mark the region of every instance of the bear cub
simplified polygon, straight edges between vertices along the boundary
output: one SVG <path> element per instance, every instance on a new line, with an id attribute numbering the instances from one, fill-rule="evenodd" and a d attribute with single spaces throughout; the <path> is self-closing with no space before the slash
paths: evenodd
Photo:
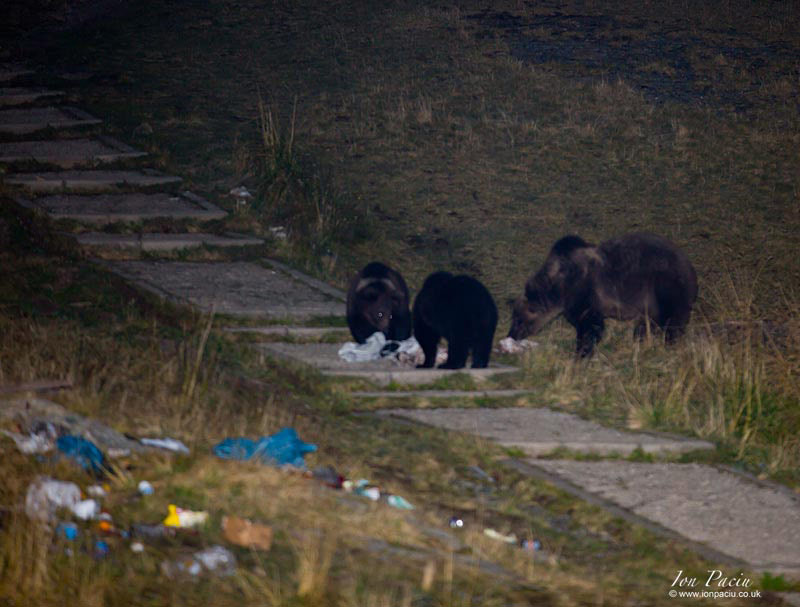
<path id="1" fill-rule="evenodd" d="M 446 369 L 459 369 L 465 366 L 468 355 L 472 351 L 472 368 L 484 368 L 488 365 L 498 318 L 497 308 L 491 295 L 484 285 L 474 278 L 464 275 L 454 276 L 448 272 L 439 271 L 428 276 L 414 302 L 413 311 L 414 334 L 425 355 L 425 362 L 417 367 L 429 368 L 434 366 L 439 339 L 443 337 L 448 341 L 448 359 L 439 367 Z"/>
<path id="2" fill-rule="evenodd" d="M 346 312 L 348 325 L 355 342 L 363 343 L 374 333 L 380 331 L 390 340 L 402 341 L 411 337 L 411 316 L 409 310 L 409 293 L 405 282 L 400 273 L 379 262 L 371 262 L 364 267 L 351 281 L 347 296 Z"/>

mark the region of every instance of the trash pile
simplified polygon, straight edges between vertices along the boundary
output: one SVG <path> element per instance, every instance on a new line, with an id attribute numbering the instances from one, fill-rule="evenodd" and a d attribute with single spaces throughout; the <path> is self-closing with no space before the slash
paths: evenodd
<path id="1" fill-rule="evenodd" d="M 539 344 L 532 340 L 525 338 L 521 340 L 516 340 L 510 336 L 500 340 L 497 350 L 501 353 L 512 354 L 519 354 L 536 348 Z"/>
<path id="2" fill-rule="evenodd" d="M 345 342 L 338 351 L 339 358 L 349 363 L 375 361 L 385 359 L 406 366 L 415 366 L 424 363 L 425 357 L 420 345 L 413 336 L 401 341 L 388 340 L 382 332 L 375 332 L 362 344 L 354 342 Z M 440 346 L 437 350 L 436 365 L 447 361 L 447 349 Z"/>

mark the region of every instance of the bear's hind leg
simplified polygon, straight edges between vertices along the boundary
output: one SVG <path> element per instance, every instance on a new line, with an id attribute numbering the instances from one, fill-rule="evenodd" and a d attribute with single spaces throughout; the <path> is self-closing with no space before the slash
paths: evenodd
<path id="1" fill-rule="evenodd" d="M 432 368 L 435 363 L 437 348 L 440 339 L 440 335 L 431 327 L 424 323 L 417 321 L 414 327 L 414 336 L 421 347 L 425 356 L 425 360 L 423 364 L 417 365 L 417 368 Z"/>
<path id="2" fill-rule="evenodd" d="M 472 352 L 472 368 L 487 368 L 491 354 L 493 335 L 490 337 L 477 340 L 473 343 Z"/>
<path id="3" fill-rule="evenodd" d="M 460 369 L 465 367 L 469 351 L 469 344 L 467 340 L 464 336 L 454 336 L 452 340 L 448 340 L 448 357 L 447 361 L 439 366 L 439 368 L 446 369 Z"/>

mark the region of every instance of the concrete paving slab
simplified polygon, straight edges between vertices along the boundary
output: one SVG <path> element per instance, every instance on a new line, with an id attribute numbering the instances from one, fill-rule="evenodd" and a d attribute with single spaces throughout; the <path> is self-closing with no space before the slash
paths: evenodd
<path id="1" fill-rule="evenodd" d="M 112 162 L 145 156 L 146 152 L 141 152 L 123 143 L 107 137 L 99 137 L 95 139 L 73 139 L 42 141 L 28 141 L 4 143 L 0 143 L 0 162 L 8 163 L 32 161 L 54 165 L 64 168 L 72 168 L 84 165 L 93 165 Z"/>
<path id="2" fill-rule="evenodd" d="M 202 233 L 181 233 L 177 234 L 159 233 L 129 234 L 113 234 L 93 232 L 77 234 L 76 239 L 80 245 L 90 248 L 117 249 L 129 249 L 145 251 L 161 252 L 174 251 L 202 247 L 200 246 L 227 247 L 257 246 L 264 243 L 263 239 L 252 237 L 233 237 Z"/>
<path id="3" fill-rule="evenodd" d="M 747 563 L 752 569 L 795 577 L 800 576 L 800 497 L 781 487 L 754 482 L 741 475 L 706 465 L 666 463 L 643 463 L 620 461 L 596 461 L 536 460 L 529 463 L 636 514 L 676 532 L 682 536 Z"/>
<path id="4" fill-rule="evenodd" d="M 616 453 L 621 455 L 628 454 L 638 448 L 648 453 L 681 453 L 694 450 L 715 448 L 710 442 L 682 437 L 638 432 L 624 432 L 582 419 L 576 415 L 544 408 L 523 408 L 467 409 L 446 408 L 442 409 L 395 409 L 380 411 L 381 415 L 401 417 L 446 429 L 476 434 L 496 441 L 503 446 L 519 448 L 530 456 L 542 456 L 558 448 L 565 448 L 583 453 L 607 455 Z"/>
<path id="5" fill-rule="evenodd" d="M 362 398 L 422 398 L 431 399 L 442 398 L 446 399 L 457 398 L 510 398 L 523 396 L 531 394 L 531 391 L 518 389 L 502 389 L 498 390 L 474 390 L 470 391 L 460 390 L 420 390 L 398 391 L 355 391 L 350 393 L 351 396 Z"/>
<path id="6" fill-rule="evenodd" d="M 31 103 L 41 99 L 57 97 L 64 95 L 63 91 L 55 91 L 44 89 L 35 89 L 15 87 L 0 88 L 0 107 L 20 105 Z"/>
<path id="7" fill-rule="evenodd" d="M 356 363 L 349 363 L 339 358 L 338 353 L 341 344 L 318 343 L 296 344 L 274 342 L 270 343 L 256 344 L 257 348 L 271 355 L 303 362 L 317 368 L 325 375 L 334 376 L 360 377 L 382 385 L 391 383 L 406 384 L 424 384 L 458 373 L 464 373 L 479 381 L 498 374 L 516 371 L 515 367 L 494 365 L 483 369 L 473 369 L 467 368 L 459 370 L 435 369 L 418 369 L 413 366 L 405 366 L 388 359 Z"/>
<path id="8" fill-rule="evenodd" d="M 76 194 L 52 194 L 30 199 L 19 197 L 14 199 L 21 205 L 42 210 L 55 219 L 71 219 L 92 224 L 107 224 L 117 222 L 135 222 L 157 218 L 212 220 L 225 217 L 227 213 L 205 200 L 189 192 L 179 194 L 130 192 L 132 193 L 86 195 Z"/>
<path id="9" fill-rule="evenodd" d="M 336 334 L 346 338 L 350 335 L 349 329 L 340 327 L 300 327 L 280 325 L 272 325 L 274 326 L 254 327 L 230 327 L 223 329 L 225 332 L 234 333 L 256 333 L 269 336 L 288 337 L 300 337 L 317 338 L 332 334 Z"/>
<path id="10" fill-rule="evenodd" d="M 33 71 L 16 64 L 4 64 L 0 66 L 0 82 L 9 82 L 21 77 L 32 74 Z"/>
<path id="11" fill-rule="evenodd" d="M 181 177 L 165 175 L 157 171 L 148 169 L 137 171 L 111 170 L 80 170 L 8 174 L 3 179 L 4 183 L 19 186 L 34 194 L 61 192 L 96 192 L 111 191 L 123 188 L 131 189 L 173 185 L 182 182 Z"/>
<path id="12" fill-rule="evenodd" d="M 345 316 L 344 302 L 333 298 L 281 272 L 250 262 L 208 263 L 160 261 L 115 261 L 102 263 L 131 282 L 166 299 L 181 303 L 188 303 L 204 310 L 214 308 L 216 312 L 237 316 L 306 319 L 321 316 Z"/>
<path id="13" fill-rule="evenodd" d="M 0 110 L 0 132 L 19 135 L 31 133 L 49 128 L 69 128 L 90 126 L 100 124 L 101 120 L 78 108 L 64 106 L 60 107 L 53 107 L 18 109 Z"/>

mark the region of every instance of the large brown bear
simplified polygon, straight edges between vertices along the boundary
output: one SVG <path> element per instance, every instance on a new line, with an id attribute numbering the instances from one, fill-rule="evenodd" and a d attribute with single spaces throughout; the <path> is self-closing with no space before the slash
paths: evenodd
<path id="1" fill-rule="evenodd" d="M 668 344 L 682 335 L 689 320 L 698 289 L 695 270 L 686 255 L 672 243 L 658 236 L 644 233 L 634 233 L 604 242 L 595 246 L 574 235 L 565 236 L 556 242 L 542 268 L 527 281 L 524 296 L 515 302 L 509 336 L 518 339 L 538 333 L 546 323 L 561 314 L 577 329 L 577 354 L 581 357 L 591 356 L 595 343 L 601 339 L 604 329 L 604 319 L 638 320 L 634 334 L 640 338 L 646 335 L 649 322 L 661 328 Z"/>
<path id="2" fill-rule="evenodd" d="M 415 299 L 413 309 L 414 335 L 425 355 L 425 362 L 417 367 L 434 367 L 438 342 L 443 336 L 448 342 L 448 360 L 439 367 L 446 369 L 459 369 L 465 366 L 468 355 L 472 351 L 472 368 L 485 368 L 488 364 L 498 317 L 497 308 L 491 295 L 484 285 L 474 278 L 465 275 L 455 276 L 448 272 L 435 272 L 426 279 Z"/>
<path id="3" fill-rule="evenodd" d="M 400 273 L 379 262 L 370 262 L 351 281 L 347 297 L 347 321 L 353 338 L 359 343 L 364 343 L 369 336 L 380 330 L 389 340 L 405 340 L 411 336 L 411 318 L 409 310 L 409 294 L 407 286 Z"/>

